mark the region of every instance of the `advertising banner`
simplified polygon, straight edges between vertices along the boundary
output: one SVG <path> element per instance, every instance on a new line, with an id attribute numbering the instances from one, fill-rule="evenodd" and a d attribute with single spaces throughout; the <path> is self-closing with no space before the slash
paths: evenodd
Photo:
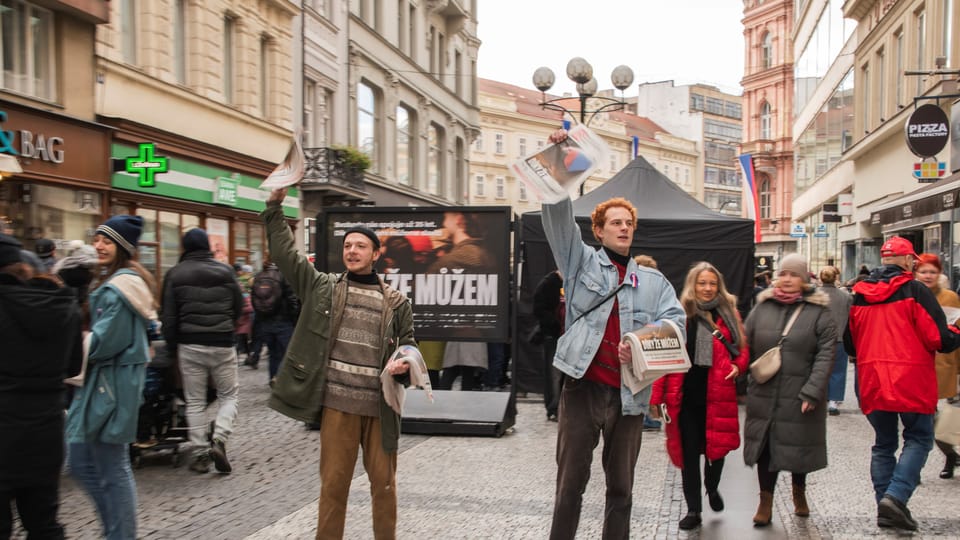
<path id="1" fill-rule="evenodd" d="M 381 256 L 375 267 L 386 283 L 405 294 L 411 301 L 414 315 L 415 337 L 419 340 L 505 342 L 509 337 L 510 231 L 510 207 L 346 207 L 325 209 L 316 220 L 317 255 L 316 264 L 319 271 L 343 272 L 342 253 L 343 234 L 351 227 L 362 226 L 374 231 L 381 241 Z"/>

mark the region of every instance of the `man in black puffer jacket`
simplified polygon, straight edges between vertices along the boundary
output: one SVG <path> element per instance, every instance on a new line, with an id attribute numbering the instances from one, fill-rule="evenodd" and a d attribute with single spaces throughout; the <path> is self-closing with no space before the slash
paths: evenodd
<path id="1" fill-rule="evenodd" d="M 232 469 L 226 455 L 225 445 L 232 432 L 237 413 L 238 382 L 237 361 L 234 339 L 237 321 L 242 312 L 243 297 L 232 268 L 215 260 L 211 252 L 207 233 L 201 229 L 195 228 L 185 232 L 182 242 L 184 252 L 179 263 L 168 271 L 164 279 L 161 323 L 168 350 L 177 350 L 187 408 L 190 444 L 194 451 L 190 466 L 191 470 L 202 473 L 208 472 L 211 459 L 219 473 L 229 473 Z M 214 382 L 217 392 L 219 407 L 211 445 L 207 445 L 205 414 L 208 378 Z"/>
<path id="2" fill-rule="evenodd" d="M 63 529 L 57 520 L 59 479 L 64 453 L 64 379 L 79 372 L 82 358 L 80 316 L 74 293 L 53 280 L 41 278 L 29 280 L 32 272 L 21 264 L 21 243 L 9 236 L 0 233 L 0 341 L 4 348 L 0 360 L 0 538 L 9 538 L 12 530 L 11 503 L 16 502 L 21 523 L 30 538 L 64 538 Z"/>

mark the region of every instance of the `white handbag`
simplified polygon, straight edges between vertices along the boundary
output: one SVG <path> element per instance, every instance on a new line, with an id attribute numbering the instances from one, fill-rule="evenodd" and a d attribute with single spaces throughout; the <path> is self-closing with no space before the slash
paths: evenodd
<path id="1" fill-rule="evenodd" d="M 750 374 L 755 381 L 760 384 L 764 384 L 774 376 L 779 370 L 781 366 L 781 344 L 791 329 L 803 307 L 802 303 L 794 312 L 786 325 L 776 346 L 769 349 L 765 352 L 753 362 L 749 366 Z"/>

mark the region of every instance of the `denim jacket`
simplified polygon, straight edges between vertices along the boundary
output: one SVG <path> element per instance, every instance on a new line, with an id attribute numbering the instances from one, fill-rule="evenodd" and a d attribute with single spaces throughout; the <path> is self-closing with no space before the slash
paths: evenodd
<path id="1" fill-rule="evenodd" d="M 619 275 L 615 266 L 604 251 L 592 248 L 582 241 L 580 229 L 575 220 L 571 200 L 566 197 L 555 203 L 542 205 L 542 219 L 545 233 L 557 265 L 563 276 L 566 301 L 566 329 L 558 344 L 553 366 L 577 380 L 582 377 L 597 353 L 614 303 L 612 298 L 577 321 L 581 314 L 595 305 L 620 284 Z M 670 319 L 684 329 L 686 317 L 672 286 L 660 272 L 638 265 L 630 258 L 624 280 L 628 284 L 617 293 L 621 335 L 657 320 Z M 621 385 L 622 415 L 638 415 L 647 412 L 651 388 L 649 386 L 636 394 L 631 394 L 625 385 Z M 633 276 L 637 278 L 633 287 Z"/>

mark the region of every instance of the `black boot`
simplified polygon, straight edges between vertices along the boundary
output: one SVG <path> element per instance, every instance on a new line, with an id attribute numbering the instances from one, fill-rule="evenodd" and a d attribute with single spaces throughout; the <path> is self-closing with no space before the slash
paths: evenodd
<path id="1" fill-rule="evenodd" d="M 691 530 L 701 525 L 702 521 L 700 512 L 694 512 L 690 511 L 685 517 L 680 520 L 679 525 L 679 529 L 684 530 Z"/>
<path id="2" fill-rule="evenodd" d="M 958 455 L 955 451 L 947 454 L 945 464 L 943 469 L 938 476 L 942 479 L 948 479 L 953 478 L 954 474 L 954 470 L 958 463 Z"/>

